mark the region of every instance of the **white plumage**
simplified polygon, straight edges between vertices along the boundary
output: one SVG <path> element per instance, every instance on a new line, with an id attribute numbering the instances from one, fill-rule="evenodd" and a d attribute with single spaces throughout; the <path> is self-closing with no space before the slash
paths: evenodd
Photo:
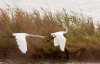
<path id="1" fill-rule="evenodd" d="M 14 35 L 16 40 L 19 50 L 20 49 L 22 53 L 26 53 L 27 51 L 27 44 L 26 37 L 29 36 L 43 38 L 45 38 L 45 36 L 35 35 L 33 35 L 25 33 L 13 33 L 13 37 Z M 51 34 L 54 38 L 54 46 L 59 46 L 62 52 L 63 51 L 64 51 L 66 43 L 66 38 L 64 36 L 65 32 L 66 34 L 68 30 L 66 26 L 64 24 L 63 26 L 66 30 L 67 31 L 63 31 L 51 33 Z"/>
<path id="2" fill-rule="evenodd" d="M 64 32 L 60 31 L 62 32 L 58 32 L 52 33 L 51 34 L 54 38 L 55 36 L 54 41 L 54 46 L 60 46 L 61 51 L 64 51 L 66 42 L 66 38 L 63 36 Z"/>
<path id="3" fill-rule="evenodd" d="M 62 31 L 51 33 L 51 34 L 54 38 L 54 46 L 59 46 L 62 52 L 63 51 L 65 50 L 66 41 L 66 37 L 65 39 L 64 34 L 68 32 L 68 31 L 67 27 L 63 24 L 63 26 L 66 30 L 67 31 Z"/>
<path id="4" fill-rule="evenodd" d="M 27 44 L 26 37 L 29 36 L 35 37 L 44 38 L 44 36 L 34 35 L 29 34 L 25 33 L 13 33 L 13 37 L 14 35 L 16 40 L 19 50 L 20 49 L 22 53 L 26 53 L 27 51 Z"/>
<path id="5" fill-rule="evenodd" d="M 22 53 L 26 53 L 27 49 L 27 45 L 26 36 L 28 36 L 28 34 L 24 33 L 13 33 L 13 36 L 15 36 L 18 47 L 21 51 Z"/>

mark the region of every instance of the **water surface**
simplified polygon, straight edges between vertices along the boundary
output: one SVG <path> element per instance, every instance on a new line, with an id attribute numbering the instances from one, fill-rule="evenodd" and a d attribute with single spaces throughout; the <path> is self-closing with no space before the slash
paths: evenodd
<path id="1" fill-rule="evenodd" d="M 96 62 L 79 62 L 75 61 L 71 62 L 69 60 L 69 62 L 58 60 L 55 61 L 51 60 L 39 60 L 27 61 L 27 62 L 23 60 L 22 61 L 16 60 L 5 59 L 1 59 L 3 60 L 0 60 L 0 64 L 100 64 L 100 63 Z"/>

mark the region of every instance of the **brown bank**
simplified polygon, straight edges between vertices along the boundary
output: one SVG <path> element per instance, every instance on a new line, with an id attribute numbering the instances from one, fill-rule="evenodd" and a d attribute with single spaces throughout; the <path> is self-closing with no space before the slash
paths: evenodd
<path id="1" fill-rule="evenodd" d="M 28 62 L 28 60 L 39 59 L 45 59 L 62 60 L 67 61 L 71 60 L 84 61 L 99 61 L 100 59 L 100 24 L 97 25 L 97 29 L 94 28 L 93 22 L 91 18 L 85 19 L 82 15 L 82 18 L 79 18 L 76 14 L 70 15 L 65 12 L 65 10 L 64 9 L 64 13 L 60 12 L 55 13 L 57 14 L 51 14 L 53 13 L 44 11 L 45 13 L 42 19 L 41 19 L 39 11 L 35 10 L 32 14 L 26 12 L 20 9 L 15 9 L 12 15 L 12 19 L 10 19 L 9 15 L 7 10 L 1 10 L 0 13 L 0 58 L 3 59 L 15 59 L 22 60 L 27 59 Z M 20 50 L 19 50 L 15 40 L 13 37 L 1 37 L 3 36 L 12 35 L 12 33 L 16 33 L 17 32 L 23 32 L 31 34 L 35 34 L 47 36 L 47 38 L 43 39 L 29 37 L 27 38 L 28 44 L 28 50 L 26 54 L 22 54 Z M 55 32 L 59 31 L 64 30 L 62 26 L 62 18 L 68 28 L 68 30 L 69 30 L 67 34 L 65 34 L 66 40 L 67 38 L 66 50 L 65 52 L 61 52 L 59 48 L 60 47 L 54 47 L 53 42 L 53 40 L 51 40 L 51 36 L 49 35 L 53 32 Z M 71 22 L 72 24 L 69 23 Z"/>

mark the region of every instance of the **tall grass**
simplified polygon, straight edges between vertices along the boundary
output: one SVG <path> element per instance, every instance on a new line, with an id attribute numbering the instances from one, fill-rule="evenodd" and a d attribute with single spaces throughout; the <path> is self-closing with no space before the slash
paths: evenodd
<path id="1" fill-rule="evenodd" d="M 8 48 L 12 49 L 10 47 L 14 48 L 16 42 L 15 42 L 14 38 L 11 38 L 7 37 L 8 35 L 12 35 L 12 33 L 21 32 L 23 32 L 33 34 L 37 34 L 47 36 L 47 38 L 43 39 L 29 37 L 27 38 L 28 44 L 28 51 L 29 49 L 28 53 L 31 55 L 32 54 L 41 54 L 46 53 L 44 54 L 49 54 L 55 51 L 59 50 L 59 49 L 54 47 L 53 45 L 53 41 L 51 40 L 52 36 L 51 37 L 50 33 L 60 31 L 65 29 L 62 26 L 62 22 L 64 22 L 68 28 L 68 33 L 64 35 L 67 39 L 66 50 L 67 48 L 70 52 L 74 52 L 70 50 L 75 49 L 73 50 L 78 49 L 73 47 L 75 46 L 81 48 L 85 48 L 87 50 L 100 49 L 100 24 L 97 25 L 98 28 L 96 30 L 94 27 L 93 22 L 91 18 L 85 19 L 82 15 L 82 18 L 78 17 L 78 15 L 73 13 L 73 15 L 67 14 L 65 10 L 62 12 L 57 12 L 56 14 L 52 14 L 49 10 L 48 12 L 44 10 L 44 14 L 42 19 L 40 13 L 38 10 L 33 11 L 32 13 L 28 13 L 20 9 L 15 9 L 17 10 L 14 10 L 13 18 L 12 19 L 10 18 L 7 10 L 1 10 L 0 13 L 0 48 Z M 2 37 L 2 36 L 6 36 L 6 37 Z M 12 51 L 11 51 L 12 53 L 14 52 Z"/>

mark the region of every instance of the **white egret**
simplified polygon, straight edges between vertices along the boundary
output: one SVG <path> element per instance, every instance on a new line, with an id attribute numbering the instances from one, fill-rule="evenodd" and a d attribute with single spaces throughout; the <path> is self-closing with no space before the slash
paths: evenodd
<path id="1" fill-rule="evenodd" d="M 17 43 L 18 47 L 21 51 L 22 53 L 26 53 L 27 49 L 27 44 L 26 37 L 29 36 L 35 37 L 44 38 L 44 36 L 34 35 L 29 34 L 25 33 L 13 33 L 13 36 L 15 36 Z"/>
<path id="2" fill-rule="evenodd" d="M 62 31 L 51 33 L 51 34 L 54 38 L 54 46 L 59 46 L 62 52 L 63 51 L 65 50 L 66 41 L 66 37 L 65 39 L 64 34 L 68 32 L 68 28 L 63 24 L 62 25 L 66 30 L 67 31 Z"/>

